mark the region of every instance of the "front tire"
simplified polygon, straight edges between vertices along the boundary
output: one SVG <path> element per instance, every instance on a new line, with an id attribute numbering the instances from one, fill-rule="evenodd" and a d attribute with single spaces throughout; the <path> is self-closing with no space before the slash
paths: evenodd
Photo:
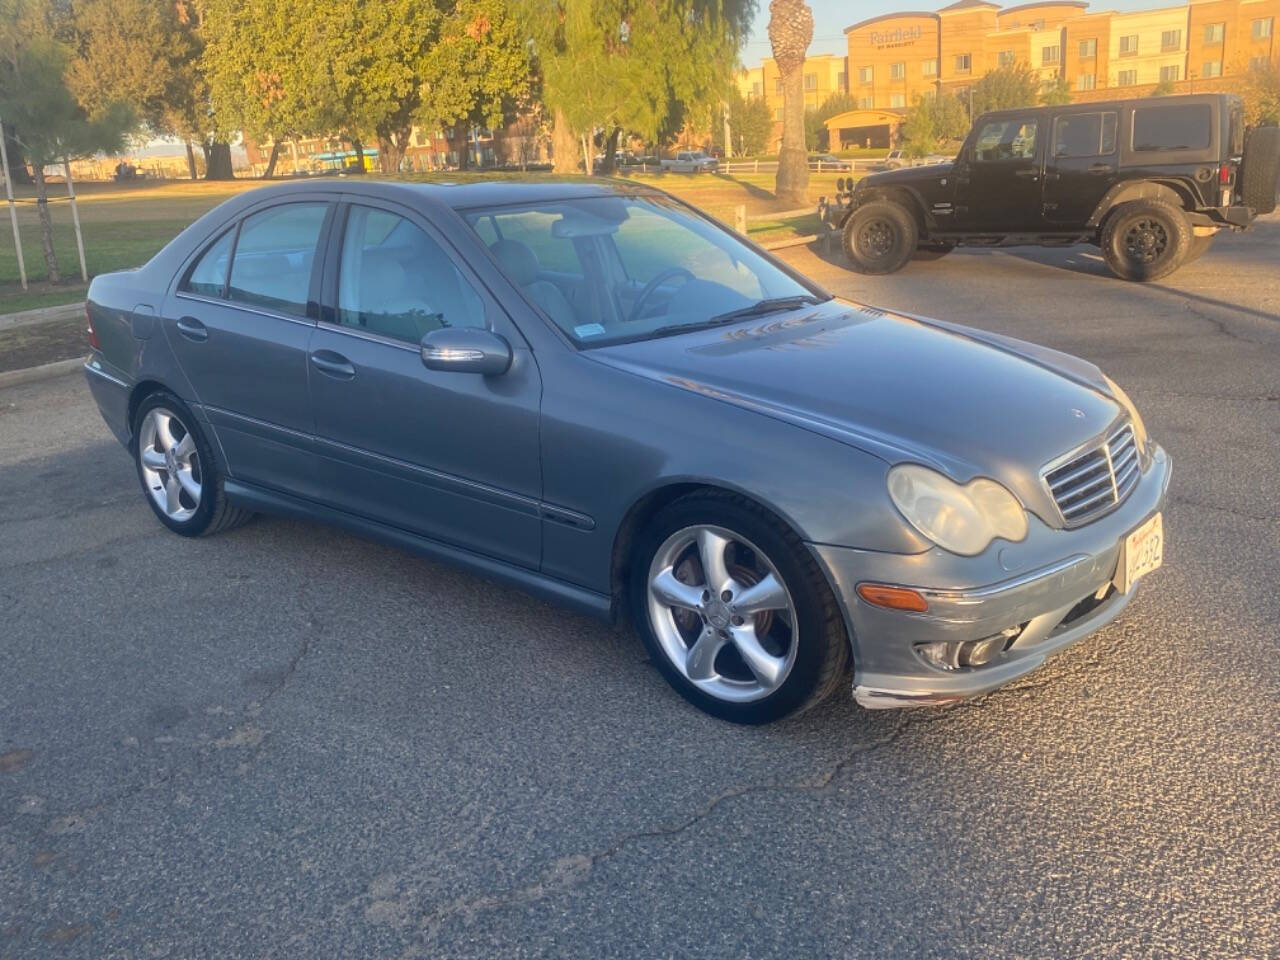
<path id="1" fill-rule="evenodd" d="M 1139 200 L 1122 204 L 1109 215 L 1102 234 L 1101 248 L 1108 266 L 1120 278 L 1132 281 L 1147 282 L 1160 279 L 1174 272 L 1185 260 L 1193 239 L 1192 229 L 1183 209 L 1161 200 Z"/>
<path id="2" fill-rule="evenodd" d="M 712 715 L 738 724 L 763 724 L 804 711 L 825 699 L 837 687 L 849 663 L 849 646 L 835 600 L 815 561 L 798 537 L 773 516 L 744 498 L 716 493 L 694 493 L 661 509 L 637 540 L 631 558 L 630 601 L 633 617 L 651 658 L 666 680 L 689 702 Z"/>
<path id="3" fill-rule="evenodd" d="M 192 412 L 181 400 L 167 392 L 159 391 L 148 396 L 140 403 L 134 417 L 131 448 L 144 495 L 159 520 L 174 533 L 189 537 L 205 536 L 239 526 L 252 517 L 252 513 L 229 504 L 210 446 Z"/>
<path id="4" fill-rule="evenodd" d="M 913 214 L 896 202 L 878 200 L 865 203 L 856 208 L 845 221 L 842 237 L 842 246 L 854 269 L 864 274 L 881 275 L 895 272 L 905 266 L 915 253 L 918 245 L 918 228 Z"/>

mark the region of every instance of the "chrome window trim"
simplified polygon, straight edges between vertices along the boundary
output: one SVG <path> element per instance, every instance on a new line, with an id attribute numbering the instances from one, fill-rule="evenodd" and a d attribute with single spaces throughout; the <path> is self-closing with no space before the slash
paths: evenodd
<path id="1" fill-rule="evenodd" d="M 421 346 L 407 341 L 381 334 L 375 333 L 334 322 L 321 320 L 316 323 L 319 328 L 371 342 L 393 347 L 412 353 L 417 354 L 421 352 Z"/>
<path id="2" fill-rule="evenodd" d="M 218 298 L 181 291 L 176 291 L 173 296 L 177 299 L 206 303 L 243 311 L 257 315 L 286 321 L 311 327 L 315 326 L 317 321 L 310 319 L 273 311 L 261 307 L 223 298 Z"/>

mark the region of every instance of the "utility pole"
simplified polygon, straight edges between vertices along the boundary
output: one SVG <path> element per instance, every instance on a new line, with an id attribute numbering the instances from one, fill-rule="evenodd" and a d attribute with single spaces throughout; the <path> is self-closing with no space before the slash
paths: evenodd
<path id="1" fill-rule="evenodd" d="M 17 218 L 6 146 L 3 125 L 0 120 L 0 169 L 3 173 L 10 216 L 15 246 L 15 250 L 22 290 L 28 289 L 28 284 Z"/>

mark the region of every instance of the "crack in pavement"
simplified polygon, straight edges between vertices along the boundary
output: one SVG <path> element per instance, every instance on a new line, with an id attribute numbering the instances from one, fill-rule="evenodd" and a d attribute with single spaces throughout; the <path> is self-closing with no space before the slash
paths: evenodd
<path id="1" fill-rule="evenodd" d="M 596 867 L 616 857 L 633 844 L 650 839 L 666 840 L 684 833 L 715 814 L 720 807 L 738 798 L 773 793 L 824 793 L 848 767 L 868 754 L 893 744 L 909 729 L 943 720 L 973 703 L 966 701 L 928 715 L 903 711 L 897 724 L 886 735 L 861 745 L 812 778 L 789 783 L 776 781 L 746 785 L 726 790 L 714 796 L 688 817 L 669 825 L 626 833 L 606 847 L 589 852 L 571 854 L 557 858 L 533 882 L 501 892 L 460 897 L 428 913 L 417 924 L 423 942 L 409 948 L 402 956 L 418 958 L 433 955 L 433 948 L 446 922 L 460 916 L 469 922 L 479 913 L 536 902 L 574 887 L 583 882 Z"/>
<path id="2" fill-rule="evenodd" d="M 1280 516 L 1265 514 L 1257 514 L 1215 504 L 1196 500 L 1181 495 L 1168 498 L 1171 503 L 1190 506 L 1225 513 L 1245 519 L 1266 523 L 1280 523 Z"/>

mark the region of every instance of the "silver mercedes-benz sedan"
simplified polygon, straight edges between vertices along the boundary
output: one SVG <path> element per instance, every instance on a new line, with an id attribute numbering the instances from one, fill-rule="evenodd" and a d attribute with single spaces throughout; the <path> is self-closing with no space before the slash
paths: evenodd
<path id="1" fill-rule="evenodd" d="M 1090 363 L 1007 337 L 840 300 L 692 208 L 654 189 L 607 182 L 434 184 L 298 183 L 245 192 L 197 220 L 140 270 L 99 276 L 90 287 L 88 381 L 109 427 L 134 457 L 144 496 L 162 524 L 184 537 L 217 533 L 263 510 L 331 522 L 528 589 L 604 618 L 630 617 L 661 674 L 691 703 L 728 721 L 762 723 L 811 707 L 852 675 L 853 696 L 868 708 L 943 703 L 997 689 L 1118 616 L 1163 557 L 1162 511 L 1171 465 L 1124 392 Z"/>

